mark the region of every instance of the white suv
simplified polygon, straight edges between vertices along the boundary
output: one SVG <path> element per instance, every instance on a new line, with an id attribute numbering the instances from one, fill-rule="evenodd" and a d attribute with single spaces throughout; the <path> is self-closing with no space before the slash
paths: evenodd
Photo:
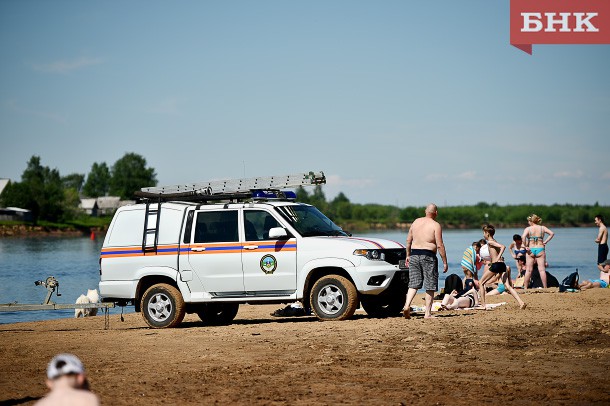
<path id="1" fill-rule="evenodd" d="M 185 313 L 197 313 L 206 324 L 226 324 L 234 320 L 240 304 L 290 303 L 299 300 L 321 320 L 342 320 L 352 316 L 360 303 L 369 316 L 380 317 L 398 314 L 405 302 L 406 272 L 398 268 L 399 261 L 405 258 L 405 247 L 397 242 L 379 239 L 351 237 L 313 206 L 286 200 L 253 200 L 243 203 L 154 202 L 121 207 L 115 214 L 104 241 L 100 261 L 100 291 L 104 301 L 125 305 L 132 302 L 150 327 L 157 328 L 175 327 L 182 321 Z"/>

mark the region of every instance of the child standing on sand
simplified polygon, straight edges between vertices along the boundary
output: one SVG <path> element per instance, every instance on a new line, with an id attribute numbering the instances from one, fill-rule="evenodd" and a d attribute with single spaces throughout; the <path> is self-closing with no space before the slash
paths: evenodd
<path id="1" fill-rule="evenodd" d="M 493 225 L 488 224 L 483 227 L 483 234 L 487 242 L 491 259 L 490 263 L 486 263 L 483 275 L 479 282 L 479 291 L 481 308 L 486 309 L 485 295 L 486 291 L 486 285 L 494 276 L 499 275 L 501 281 L 504 285 L 505 289 L 513 296 L 518 303 L 521 309 L 525 309 L 526 305 L 512 286 L 512 281 L 510 277 L 510 268 L 507 267 L 502 256 L 506 247 L 494 239 L 495 229 Z"/>

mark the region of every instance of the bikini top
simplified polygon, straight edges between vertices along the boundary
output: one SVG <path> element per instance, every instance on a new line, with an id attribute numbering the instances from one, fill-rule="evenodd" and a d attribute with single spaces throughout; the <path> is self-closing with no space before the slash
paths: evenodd
<path id="1" fill-rule="evenodd" d="M 527 252 L 525 248 L 521 248 L 523 249 L 515 249 L 513 250 L 516 256 L 519 257 L 521 255 L 525 255 Z"/>
<path id="2" fill-rule="evenodd" d="M 540 226 L 540 227 L 542 234 L 541 236 L 528 236 L 528 240 L 531 242 L 532 241 L 536 243 L 539 240 L 543 240 L 545 234 L 542 228 L 542 226 Z M 531 226 L 530 229 L 531 231 L 531 228 L 534 226 Z"/>
<path id="3" fill-rule="evenodd" d="M 482 261 L 491 261 L 491 256 L 489 250 L 489 246 L 490 245 L 486 244 L 482 246 L 481 247 L 479 253 Z"/>

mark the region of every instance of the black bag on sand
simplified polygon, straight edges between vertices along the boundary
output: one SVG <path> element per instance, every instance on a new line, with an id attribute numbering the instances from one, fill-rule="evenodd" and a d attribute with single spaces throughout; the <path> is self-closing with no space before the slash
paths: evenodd
<path id="1" fill-rule="evenodd" d="M 576 271 L 567 276 L 562 282 L 559 287 L 559 291 L 561 292 L 574 291 L 578 289 L 579 279 L 578 269 L 576 269 Z"/>
<path id="2" fill-rule="evenodd" d="M 443 291 L 433 298 L 436 300 L 442 300 L 445 294 L 450 294 L 454 290 L 460 293 L 463 289 L 462 279 L 456 274 L 451 274 L 446 277 Z"/>
<path id="3" fill-rule="evenodd" d="M 539 271 L 537 266 L 534 266 L 533 272 L 532 272 L 528 288 L 542 288 L 543 286 Z M 547 283 L 547 287 L 558 287 L 560 286 L 559 282 L 555 276 L 553 276 L 547 269 L 546 273 Z"/>

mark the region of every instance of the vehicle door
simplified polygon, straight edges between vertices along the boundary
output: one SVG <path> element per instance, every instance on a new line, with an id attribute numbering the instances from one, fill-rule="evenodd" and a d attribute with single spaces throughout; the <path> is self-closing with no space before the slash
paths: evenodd
<path id="1" fill-rule="evenodd" d="M 193 228 L 193 239 L 188 252 L 189 263 L 193 271 L 199 278 L 205 290 L 212 294 L 229 295 L 242 295 L 244 291 L 241 257 L 242 245 L 239 241 L 238 210 L 225 209 L 217 210 L 203 210 L 196 212 Z"/>
<path id="2" fill-rule="evenodd" d="M 242 256 L 245 289 L 248 293 L 258 296 L 286 296 L 294 293 L 297 285 L 296 265 L 297 241 L 294 237 L 277 240 L 269 240 L 269 232 L 271 228 L 284 226 L 269 212 L 262 209 L 242 209 L 243 216 L 244 238 Z"/>

